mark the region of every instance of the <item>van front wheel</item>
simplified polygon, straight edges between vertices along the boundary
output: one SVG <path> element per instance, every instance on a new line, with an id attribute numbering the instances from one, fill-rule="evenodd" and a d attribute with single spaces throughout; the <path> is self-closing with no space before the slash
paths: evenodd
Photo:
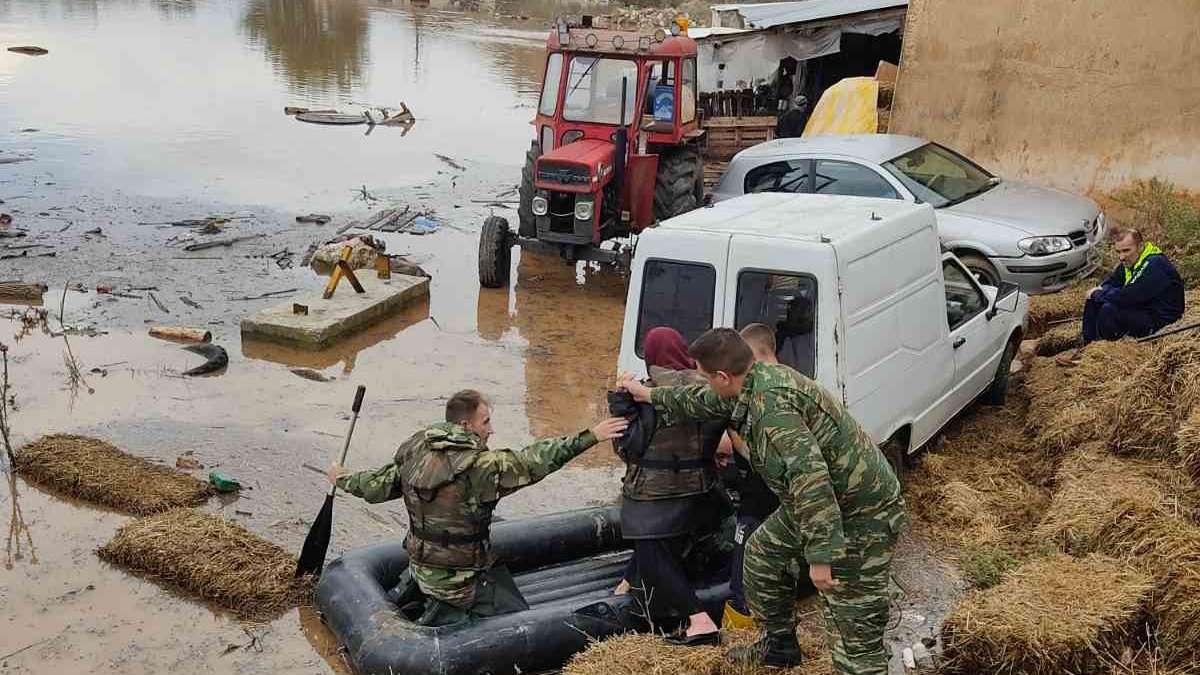
<path id="1" fill-rule="evenodd" d="M 907 462 L 906 453 L 906 444 L 900 434 L 896 434 L 879 447 L 891 467 L 899 483 L 903 485 L 903 473 Z"/>
<path id="2" fill-rule="evenodd" d="M 1010 381 L 1011 368 L 1018 346 L 1015 341 L 1010 341 L 1006 347 L 996 371 L 993 381 L 985 395 L 985 400 L 988 405 L 995 406 L 1002 406 L 1006 404 Z"/>

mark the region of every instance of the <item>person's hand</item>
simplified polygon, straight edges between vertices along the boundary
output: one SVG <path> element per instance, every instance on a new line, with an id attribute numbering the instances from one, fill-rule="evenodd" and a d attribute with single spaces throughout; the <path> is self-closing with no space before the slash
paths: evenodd
<path id="1" fill-rule="evenodd" d="M 827 563 L 817 563 L 809 565 L 809 575 L 815 587 L 820 591 L 829 591 L 839 586 L 840 582 L 833 578 L 831 565 Z"/>
<path id="2" fill-rule="evenodd" d="M 336 485 L 337 478 L 349 472 L 345 467 L 335 463 L 330 466 L 325 472 L 325 474 L 330 483 Z"/>
<path id="3" fill-rule="evenodd" d="M 623 372 L 618 377 L 617 387 L 630 393 L 636 401 L 649 404 L 651 388 L 637 381 L 636 376 L 631 373 Z"/>
<path id="4" fill-rule="evenodd" d="M 601 442 L 610 440 L 619 436 L 625 431 L 629 423 L 626 419 L 618 417 L 606 419 L 598 423 L 590 429 L 591 433 Z"/>
<path id="5" fill-rule="evenodd" d="M 737 432 L 731 429 L 726 431 L 731 443 L 733 449 L 744 458 L 749 459 L 746 443 Z"/>

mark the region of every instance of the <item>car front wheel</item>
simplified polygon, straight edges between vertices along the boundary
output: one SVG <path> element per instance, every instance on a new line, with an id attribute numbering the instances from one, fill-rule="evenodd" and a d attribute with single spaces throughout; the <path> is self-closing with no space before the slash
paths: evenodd
<path id="1" fill-rule="evenodd" d="M 990 263 L 985 257 L 977 254 L 964 254 L 958 257 L 964 265 L 978 280 L 980 284 L 994 287 L 998 287 L 1001 280 L 998 272 L 995 266 Z"/>

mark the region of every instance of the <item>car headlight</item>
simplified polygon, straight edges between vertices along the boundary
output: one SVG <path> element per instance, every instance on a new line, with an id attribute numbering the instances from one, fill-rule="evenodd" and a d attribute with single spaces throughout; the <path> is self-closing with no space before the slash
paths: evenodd
<path id="1" fill-rule="evenodd" d="M 531 208 L 535 216 L 545 216 L 548 212 L 548 201 L 543 197 L 539 196 L 535 196 L 532 201 Z"/>
<path id="2" fill-rule="evenodd" d="M 593 208 L 594 204 L 590 201 L 578 201 L 575 206 L 575 217 L 577 220 L 588 221 L 592 219 L 594 209 Z"/>
<path id="3" fill-rule="evenodd" d="M 1024 252 L 1032 256 L 1045 256 L 1070 250 L 1073 246 L 1069 238 L 1062 236 L 1045 236 L 1022 239 L 1018 243 L 1018 247 Z"/>

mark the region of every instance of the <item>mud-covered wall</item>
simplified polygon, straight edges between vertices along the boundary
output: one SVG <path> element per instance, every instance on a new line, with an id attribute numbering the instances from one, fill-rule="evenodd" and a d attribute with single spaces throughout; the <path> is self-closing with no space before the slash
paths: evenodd
<path id="1" fill-rule="evenodd" d="M 1075 190 L 1110 189 L 1136 178 L 1159 176 L 1195 191 L 1200 185 L 1200 0 L 911 0 L 891 131 L 935 139 L 975 158 L 993 171 Z"/>

